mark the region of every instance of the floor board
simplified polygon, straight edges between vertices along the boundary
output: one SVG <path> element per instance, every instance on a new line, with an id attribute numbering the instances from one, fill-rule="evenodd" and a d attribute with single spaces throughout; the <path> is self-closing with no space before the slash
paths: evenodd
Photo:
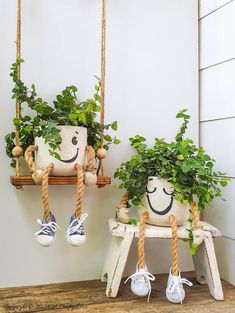
<path id="1" fill-rule="evenodd" d="M 194 283 L 193 287 L 185 286 L 186 294 L 186 298 L 183 305 L 175 305 L 168 302 L 165 297 L 165 292 L 167 275 L 158 275 L 155 282 L 152 285 L 152 295 L 149 303 L 146 303 L 146 298 L 141 299 L 132 294 L 129 283 L 128 285 L 121 284 L 120 290 L 117 298 L 113 299 L 106 298 L 105 293 L 106 284 L 102 283 L 98 280 L 92 281 L 77 282 L 37 286 L 10 288 L 0 289 L 0 313 L 24 312 L 53 313 L 51 312 L 66 313 L 72 312 L 87 313 L 150 313 L 154 312 L 163 313 L 176 313 L 180 312 L 195 313 L 235 313 L 235 287 L 223 281 L 223 287 L 225 295 L 225 301 L 217 301 L 212 298 L 206 285 L 199 285 L 196 281 L 192 272 L 189 272 L 182 276 L 189 279 Z"/>

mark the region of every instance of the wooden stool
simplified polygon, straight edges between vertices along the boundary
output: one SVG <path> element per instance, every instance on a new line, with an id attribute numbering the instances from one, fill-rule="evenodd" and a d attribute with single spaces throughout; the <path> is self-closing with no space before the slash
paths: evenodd
<path id="1" fill-rule="evenodd" d="M 113 219 L 109 219 L 109 227 L 112 238 L 110 246 L 104 267 L 101 280 L 103 282 L 107 282 L 106 295 L 108 297 L 116 297 L 118 292 L 130 248 L 134 237 L 138 237 L 139 230 L 138 226 L 124 224 L 119 222 L 112 218 Z M 204 232 L 204 242 L 199 247 L 196 254 L 193 259 L 197 281 L 201 284 L 207 283 L 211 294 L 216 300 L 223 300 L 224 298 L 217 263 L 213 242 L 213 238 L 221 237 L 221 233 L 213 226 L 205 222 L 201 222 Z M 150 225 L 146 225 L 145 238 L 160 238 L 167 239 L 172 237 L 172 232 L 170 227 L 161 227 Z M 185 225 L 178 227 L 178 238 L 181 239 L 188 238 L 188 231 L 186 230 L 189 226 Z"/>

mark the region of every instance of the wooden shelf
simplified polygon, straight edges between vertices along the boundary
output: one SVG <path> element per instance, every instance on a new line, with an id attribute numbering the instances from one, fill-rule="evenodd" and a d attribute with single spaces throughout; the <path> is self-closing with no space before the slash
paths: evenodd
<path id="1" fill-rule="evenodd" d="M 77 177 L 75 176 L 65 176 L 67 177 L 61 176 L 50 176 L 49 179 L 49 185 L 75 185 L 77 182 Z M 33 180 L 31 176 L 11 176 L 11 178 L 10 179 L 12 184 L 18 188 L 20 188 L 23 186 L 25 186 L 36 185 Z M 97 186 L 99 187 L 103 187 L 109 184 L 111 184 L 111 179 L 110 177 L 102 176 L 98 176 L 97 181 Z"/>

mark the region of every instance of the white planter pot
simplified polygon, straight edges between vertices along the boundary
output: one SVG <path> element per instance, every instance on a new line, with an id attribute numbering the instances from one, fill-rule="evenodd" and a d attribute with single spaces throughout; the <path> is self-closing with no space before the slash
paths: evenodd
<path id="1" fill-rule="evenodd" d="M 174 199 L 172 193 L 174 189 L 171 183 L 170 183 L 165 179 L 159 179 L 156 177 L 148 177 L 148 183 L 146 189 L 146 194 L 144 198 L 144 210 L 141 210 L 141 212 L 146 211 L 149 213 L 149 219 L 147 223 L 160 226 L 170 226 L 169 220 L 169 216 L 173 214 L 176 218 L 177 225 L 183 225 L 188 220 L 190 212 L 189 211 L 189 206 L 182 203 Z"/>
<path id="2" fill-rule="evenodd" d="M 51 156 L 48 151 L 49 147 L 44 143 L 44 139 L 36 137 L 35 139 L 35 143 L 38 147 L 38 151 L 36 153 L 35 162 L 38 169 L 44 169 L 50 162 L 54 163 L 54 168 L 51 175 L 56 176 L 72 176 L 76 175 L 76 170 L 74 169 L 74 165 L 77 164 L 84 166 L 86 153 L 87 139 L 87 128 L 83 127 L 71 126 L 59 126 L 58 128 L 61 130 L 60 135 L 61 133 L 62 141 L 60 146 L 60 150 L 57 151 L 61 157 L 61 161 Z"/>

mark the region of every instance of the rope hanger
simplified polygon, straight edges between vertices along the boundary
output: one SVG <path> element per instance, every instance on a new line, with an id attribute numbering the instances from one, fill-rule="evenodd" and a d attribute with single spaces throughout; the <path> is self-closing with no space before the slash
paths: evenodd
<path id="1" fill-rule="evenodd" d="M 21 0 L 18 0 L 17 5 L 17 27 L 16 46 L 16 58 L 19 59 L 21 58 Z M 20 134 L 16 127 L 15 133 L 16 153 L 17 155 L 17 149 L 20 157 L 21 156 L 23 152 L 23 150 L 21 154 L 20 141 Z M 16 100 L 16 118 L 19 118 L 20 116 L 21 106 L 19 100 Z M 19 157 L 17 157 L 16 160 L 16 176 L 20 176 L 20 172 Z M 17 78 L 20 79 L 21 68 L 20 63 L 17 66 Z"/>
<path id="2" fill-rule="evenodd" d="M 105 110 L 104 112 L 105 106 L 105 89 L 106 69 L 106 0 L 102 0 L 102 10 L 101 31 L 101 110 L 100 114 L 101 134 L 101 149 L 104 150 L 103 145 L 104 147 L 104 118 Z M 100 157 L 97 173 L 98 176 L 101 171 L 101 175 L 104 175 L 103 161 L 103 157 Z"/>
<path id="3" fill-rule="evenodd" d="M 104 124 L 105 102 L 105 87 L 106 65 L 106 0 L 102 0 L 102 9 L 101 32 L 101 102 L 100 100 L 101 108 L 100 114 L 101 134 L 100 132 L 101 140 L 101 152 L 100 156 L 98 155 L 99 160 L 99 164 L 97 172 L 97 176 L 101 172 L 102 176 L 104 174 L 103 161 L 106 153 L 102 152 L 104 149 Z M 22 20 L 21 11 L 21 0 L 17 0 L 17 20 L 16 43 L 16 58 L 19 59 L 21 58 L 21 24 Z M 19 177 L 20 175 L 20 170 L 19 157 L 23 156 L 23 151 L 20 145 L 20 133 L 16 127 L 15 132 L 15 143 L 16 145 L 12 152 L 13 156 L 16 157 L 16 176 Z M 21 105 L 19 99 L 16 102 L 16 118 L 20 118 Z M 20 62 L 17 66 L 17 76 L 20 80 L 21 69 Z"/>

